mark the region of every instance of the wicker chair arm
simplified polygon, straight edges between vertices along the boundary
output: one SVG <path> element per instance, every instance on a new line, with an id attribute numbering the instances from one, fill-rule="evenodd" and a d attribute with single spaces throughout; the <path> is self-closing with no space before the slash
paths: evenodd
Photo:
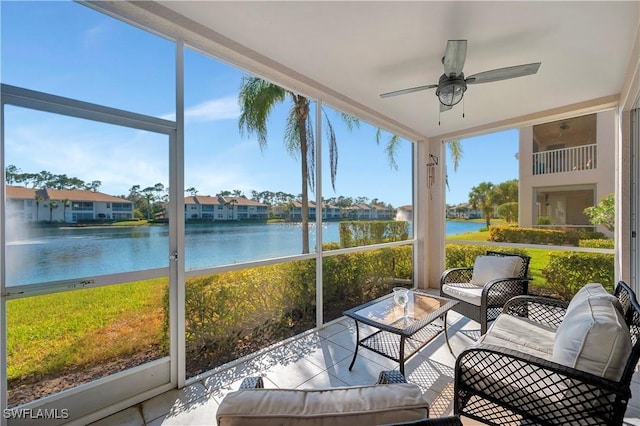
<path id="1" fill-rule="evenodd" d="M 526 296 L 518 296 L 511 299 L 506 303 L 503 309 L 503 313 L 520 317 L 525 317 L 535 322 L 556 328 L 560 325 L 565 315 L 568 302 L 562 300 L 549 297 L 525 295 Z"/>
<path id="2" fill-rule="evenodd" d="M 389 371 L 382 371 L 379 375 L 378 380 L 376 384 L 388 384 L 403 383 L 407 383 L 406 379 L 400 371 L 396 370 L 391 370 Z"/>
<path id="3" fill-rule="evenodd" d="M 488 405 L 477 401 L 488 401 L 491 406 L 501 407 L 492 414 L 494 420 L 515 415 L 543 424 L 580 424 L 583 419 L 601 418 L 604 424 L 615 424 L 620 414 L 620 407 L 625 407 L 631 395 L 628 387 L 604 378 L 514 350 L 487 344 L 480 344 L 462 352 L 457 359 L 455 369 L 455 391 L 454 414 L 476 416 Z M 553 408 L 560 405 L 563 409 Z"/>
<path id="4" fill-rule="evenodd" d="M 262 377 L 246 377 L 241 383 L 239 389 L 260 389 L 264 388 L 264 384 L 263 379 Z"/>
<path id="5" fill-rule="evenodd" d="M 470 282 L 473 272 L 473 267 L 465 267 L 463 268 L 452 268 L 445 270 L 441 276 L 440 282 L 441 286 L 448 283 L 463 283 Z"/>
<path id="6" fill-rule="evenodd" d="M 483 299 L 487 300 L 487 306 L 498 306 L 502 307 L 508 300 L 514 297 L 526 294 L 528 289 L 529 278 L 514 277 L 491 280 L 483 286 L 482 297 Z"/>

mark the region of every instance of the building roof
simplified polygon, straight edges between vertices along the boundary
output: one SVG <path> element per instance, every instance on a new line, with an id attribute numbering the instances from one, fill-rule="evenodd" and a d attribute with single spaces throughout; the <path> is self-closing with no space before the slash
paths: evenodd
<path id="1" fill-rule="evenodd" d="M 36 193 L 36 189 L 32 188 L 28 188 L 21 186 L 14 186 L 6 185 L 6 198 L 11 199 L 35 199 Z"/>
<path id="2" fill-rule="evenodd" d="M 20 186 L 12 186 L 6 185 L 6 197 L 9 199 L 35 199 L 36 194 L 41 195 L 44 199 L 53 200 L 87 201 L 96 202 L 108 202 L 133 203 L 129 200 L 107 194 L 88 190 L 75 189 L 71 190 L 56 190 L 47 188 L 43 189 L 28 188 Z"/>
<path id="3" fill-rule="evenodd" d="M 95 191 L 77 189 L 69 190 L 56 190 L 47 188 L 43 191 L 46 193 L 46 198 L 54 200 L 86 201 L 97 202 L 105 202 L 132 203 L 132 201 L 122 198 Z"/>
<path id="4" fill-rule="evenodd" d="M 261 203 L 257 201 L 245 198 L 246 196 L 235 197 L 231 196 L 227 196 L 223 197 L 218 197 L 226 203 L 232 203 L 236 205 L 236 206 L 240 205 L 245 206 L 257 206 L 268 207 L 267 204 Z"/>

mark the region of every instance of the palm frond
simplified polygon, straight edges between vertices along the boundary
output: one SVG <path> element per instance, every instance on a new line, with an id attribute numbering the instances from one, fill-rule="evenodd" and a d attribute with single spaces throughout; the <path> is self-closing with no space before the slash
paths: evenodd
<path id="1" fill-rule="evenodd" d="M 293 102 L 288 114 L 284 133 L 284 144 L 287 151 L 291 156 L 295 158 L 299 158 L 300 152 L 300 133 L 298 130 L 298 121 L 295 112 L 295 105 Z"/>
<path id="2" fill-rule="evenodd" d="M 388 162 L 390 167 L 397 171 L 398 165 L 395 159 L 397 149 L 401 141 L 400 137 L 394 134 L 388 139 L 385 149 L 387 156 Z"/>
<path id="3" fill-rule="evenodd" d="M 459 140 L 452 140 L 447 142 L 453 162 L 454 173 L 458 168 L 460 159 L 463 157 L 463 153 L 461 144 Z"/>
<path id="4" fill-rule="evenodd" d="M 306 126 L 307 154 L 308 180 L 308 184 L 311 191 L 315 193 L 315 140 L 313 126 L 311 120 L 307 117 L 305 121 Z"/>
<path id="5" fill-rule="evenodd" d="M 349 131 L 352 131 L 355 127 L 357 130 L 360 126 L 360 120 L 355 117 L 352 116 L 343 112 L 340 112 L 342 120 L 345 124 L 347 127 Z M 327 119 L 328 121 L 328 116 Z"/>
<path id="6" fill-rule="evenodd" d="M 330 168 L 330 172 L 331 184 L 334 191 L 335 191 L 335 186 L 337 174 L 338 162 L 338 150 L 337 141 L 334 129 L 331 123 L 326 116 L 326 132 L 329 150 Z"/>
<path id="7" fill-rule="evenodd" d="M 239 122 L 239 130 L 242 135 L 245 131 L 249 135 L 255 134 L 258 138 L 261 149 L 265 149 L 267 142 L 267 124 L 268 118 L 274 107 L 285 99 L 285 90 L 279 86 L 275 85 L 257 77 L 245 76 L 242 80 L 238 100 L 241 111 Z"/>

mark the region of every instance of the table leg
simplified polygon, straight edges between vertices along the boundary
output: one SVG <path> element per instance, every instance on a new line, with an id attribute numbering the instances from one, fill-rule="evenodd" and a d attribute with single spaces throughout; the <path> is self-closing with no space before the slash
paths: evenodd
<path id="1" fill-rule="evenodd" d="M 451 354 L 455 356 L 450 345 L 448 337 L 447 328 L 447 312 L 445 312 L 443 316 L 443 324 L 445 339 L 446 343 Z"/>
<path id="2" fill-rule="evenodd" d="M 358 322 L 359 321 L 355 320 L 356 334 L 355 348 L 353 358 L 351 363 L 349 367 L 349 371 L 351 371 L 355 362 L 358 352 L 358 348 L 360 343 L 359 334 L 359 329 Z"/>
<path id="3" fill-rule="evenodd" d="M 405 375 L 404 355 L 405 343 L 405 336 L 401 336 L 400 338 L 399 359 L 399 367 L 400 371 L 403 376 Z"/>

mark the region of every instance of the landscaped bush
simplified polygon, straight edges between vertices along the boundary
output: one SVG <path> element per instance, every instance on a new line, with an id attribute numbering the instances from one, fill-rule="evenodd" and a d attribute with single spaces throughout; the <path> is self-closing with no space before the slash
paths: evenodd
<path id="1" fill-rule="evenodd" d="M 472 267 L 477 256 L 484 255 L 488 251 L 494 251 L 514 254 L 527 255 L 527 250 L 509 247 L 496 247 L 487 245 L 469 244 L 446 244 L 445 257 L 445 268 Z"/>
<path id="2" fill-rule="evenodd" d="M 608 290 L 612 292 L 614 287 L 614 254 L 587 253 L 577 252 L 555 252 L 550 254 L 550 259 L 549 263 L 542 273 L 546 280 L 548 287 L 566 300 L 570 300 L 577 291 L 585 285 L 592 282 L 597 282 L 602 284 Z"/>
<path id="3" fill-rule="evenodd" d="M 391 292 L 393 287 L 400 285 L 412 286 L 413 251 L 411 246 L 401 246 L 369 251 L 332 256 L 323 258 L 323 280 L 324 322 L 340 317 L 343 311 Z"/>
<path id="4" fill-rule="evenodd" d="M 536 219 L 536 225 L 552 225 L 552 219 L 548 216 L 538 216 Z"/>
<path id="5" fill-rule="evenodd" d="M 584 239 L 579 241 L 579 247 L 595 248 L 610 249 L 614 248 L 614 239 Z"/>
<path id="6" fill-rule="evenodd" d="M 266 266 L 187 279 L 185 291 L 185 333 L 188 377 L 194 375 L 250 353 L 315 326 L 315 260 Z"/>
<path id="7" fill-rule="evenodd" d="M 583 239 L 597 239 L 606 237 L 601 233 L 583 229 L 576 230 L 572 229 L 568 230 L 544 229 L 532 228 L 523 228 L 503 226 L 494 226 L 490 228 L 490 241 L 499 242 L 520 243 L 550 245 L 567 245 L 578 246 L 578 242 Z"/>
<path id="8" fill-rule="evenodd" d="M 192 376 L 258 350 L 315 326 L 316 315 L 315 260 L 306 260 L 191 278 L 186 281 L 185 308 L 185 332 L 187 359 L 187 376 Z M 369 251 L 330 256 L 323 258 L 323 286 L 324 318 L 325 322 L 340 316 L 344 310 L 388 293 L 397 285 L 412 285 L 413 246 L 401 246 Z M 165 296 L 165 309 L 168 309 L 168 296 Z"/>
<path id="9" fill-rule="evenodd" d="M 490 241 L 499 242 L 522 243 L 554 245 L 562 245 L 566 239 L 566 231 L 545 229 L 525 228 L 498 226 L 494 226 L 489 229 L 490 234 L 489 237 Z"/>
<path id="10" fill-rule="evenodd" d="M 405 221 L 346 221 L 340 223 L 340 246 L 343 248 L 354 247 L 386 242 L 403 241 L 408 239 L 409 224 Z"/>

